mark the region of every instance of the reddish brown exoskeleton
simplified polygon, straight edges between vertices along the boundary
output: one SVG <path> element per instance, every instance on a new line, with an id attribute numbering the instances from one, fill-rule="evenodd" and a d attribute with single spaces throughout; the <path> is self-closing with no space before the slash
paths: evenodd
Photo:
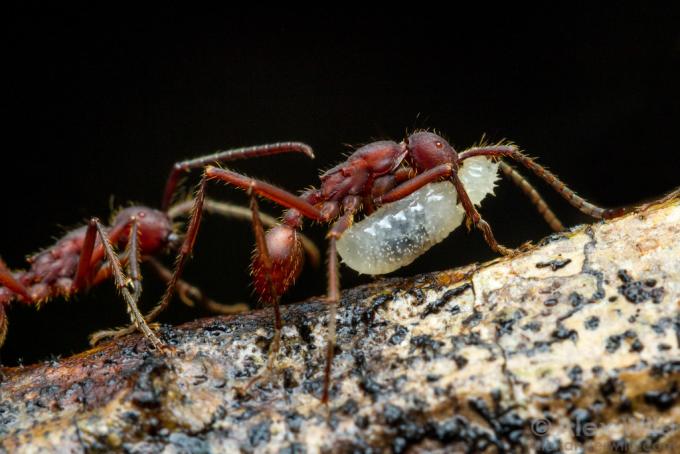
<path id="1" fill-rule="evenodd" d="M 90 339 L 94 343 L 105 337 L 121 335 L 139 329 L 157 349 L 164 345 L 148 325 L 166 306 L 155 307 L 145 318 L 136 305 L 142 292 L 140 266 L 141 261 L 148 262 L 161 278 L 169 282 L 173 274 L 156 259 L 180 244 L 180 238 L 173 230 L 173 219 L 191 213 L 192 204 L 183 203 L 170 207 L 171 197 L 181 173 L 206 164 L 298 151 L 313 159 L 313 152 L 309 146 L 296 142 L 278 143 L 223 151 L 201 158 L 176 164 L 168 180 L 162 211 L 143 206 L 132 206 L 119 211 L 108 226 L 103 225 L 97 218 L 93 218 L 85 225 L 67 233 L 53 245 L 28 258 L 28 270 L 10 271 L 0 259 L 0 347 L 5 339 L 8 326 L 5 307 L 14 301 L 37 306 L 53 298 L 62 297 L 67 298 L 112 278 L 125 301 L 133 324 L 129 327 L 95 333 Z M 186 304 L 199 304 L 214 312 L 230 314 L 248 310 L 245 304 L 223 305 L 210 300 L 198 289 L 179 279 L 173 279 L 171 284 Z M 237 206 L 206 200 L 202 209 L 227 216 L 250 219 L 250 211 Z M 305 248 L 312 260 L 318 260 L 318 252 L 312 243 L 305 239 Z M 264 216 L 268 225 L 276 224 L 275 219 Z M 116 251 L 124 251 L 120 256 Z"/>
<path id="2" fill-rule="evenodd" d="M 193 247 L 200 223 L 207 181 L 218 180 L 250 191 L 256 244 L 252 267 L 255 290 L 263 301 L 273 304 L 275 335 L 270 349 L 269 368 L 279 345 L 282 324 L 278 306 L 279 297 L 290 287 L 300 273 L 303 258 L 300 236 L 303 219 L 332 224 L 328 233 L 328 289 L 329 317 L 324 386 L 322 401 L 328 402 L 332 360 L 335 342 L 336 305 L 339 299 L 339 280 L 336 242 L 352 224 L 355 216 L 362 210 L 370 214 L 377 206 L 402 199 L 430 183 L 445 180 L 450 181 L 454 186 L 469 223 L 479 229 L 490 248 L 501 254 L 511 254 L 512 250 L 500 245 L 496 240 L 488 223 L 484 221 L 472 202 L 458 174 L 461 164 L 467 159 L 478 156 L 484 156 L 495 159 L 510 158 L 520 163 L 546 182 L 571 204 L 586 214 L 596 218 L 609 218 L 622 214 L 623 210 L 608 210 L 593 205 L 578 196 L 553 174 L 525 155 L 515 145 L 505 144 L 473 147 L 459 153 L 440 136 L 430 132 L 416 132 L 400 143 L 389 141 L 374 142 L 359 148 L 344 161 L 321 175 L 319 189 L 312 188 L 296 195 L 267 183 L 221 168 L 206 166 L 195 200 L 192 217 L 172 282 L 178 279 L 185 261 Z M 259 218 L 255 195 L 259 195 L 288 208 L 280 224 L 265 232 Z M 561 224 L 548 208 L 533 187 L 509 166 L 505 165 L 501 169 L 528 194 L 536 206 L 553 228 L 562 229 Z M 171 284 L 161 304 L 166 304 L 174 291 Z"/>

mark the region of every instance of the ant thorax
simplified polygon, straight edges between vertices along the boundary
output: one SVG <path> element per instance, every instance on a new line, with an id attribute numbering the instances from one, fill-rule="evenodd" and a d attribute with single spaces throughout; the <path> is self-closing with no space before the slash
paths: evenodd
<path id="1" fill-rule="evenodd" d="M 402 199 L 382 206 L 372 214 L 348 229 L 337 242 L 337 251 L 346 265 L 360 273 L 369 274 L 383 274 L 391 272 L 409 264 L 434 245 L 440 242 L 463 222 L 465 211 L 459 203 L 456 190 L 451 182 L 444 181 L 429 184 Z M 499 163 L 481 156 L 465 160 L 459 170 L 458 174 L 472 202 L 478 206 L 487 195 L 492 194 L 497 180 Z"/>

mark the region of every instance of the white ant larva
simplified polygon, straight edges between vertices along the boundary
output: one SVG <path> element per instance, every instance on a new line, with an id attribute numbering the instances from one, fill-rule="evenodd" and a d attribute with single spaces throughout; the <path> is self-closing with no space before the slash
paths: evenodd
<path id="1" fill-rule="evenodd" d="M 366 218 L 350 227 L 337 242 L 338 253 L 346 265 L 360 273 L 376 275 L 389 273 L 409 264 L 436 244 L 444 239 L 463 222 L 465 211 L 459 203 L 456 190 L 450 181 L 442 181 L 427 185 L 404 198 L 383 206 Z M 458 174 L 464 185 L 472 202 L 478 206 L 487 195 L 492 194 L 497 180 L 499 163 L 482 156 L 471 158 L 463 162 Z"/>

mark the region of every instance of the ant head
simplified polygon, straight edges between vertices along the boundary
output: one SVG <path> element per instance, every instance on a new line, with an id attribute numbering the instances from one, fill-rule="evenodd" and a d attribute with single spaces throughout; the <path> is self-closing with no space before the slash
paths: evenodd
<path id="1" fill-rule="evenodd" d="M 447 141 L 440 136 L 434 133 L 425 131 L 421 131 L 410 135 L 405 141 L 409 154 L 409 161 L 415 166 L 417 170 L 422 171 L 430 169 L 439 165 L 448 163 L 453 165 L 454 169 L 458 169 L 458 156 L 455 150 Z"/>
<path id="2" fill-rule="evenodd" d="M 140 250 L 143 255 L 153 255 L 158 253 L 165 249 L 173 238 L 172 222 L 164 212 L 143 206 L 133 206 L 124 209 L 117 213 L 112 224 L 114 227 L 122 224 L 129 224 L 133 217 L 138 221 L 138 229 L 140 237 Z M 127 245 L 129 232 L 129 227 L 121 238 L 121 242 Z"/>

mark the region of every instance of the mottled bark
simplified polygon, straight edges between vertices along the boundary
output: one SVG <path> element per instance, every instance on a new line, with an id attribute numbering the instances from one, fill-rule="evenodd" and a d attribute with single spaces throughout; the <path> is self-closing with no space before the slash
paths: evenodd
<path id="1" fill-rule="evenodd" d="M 155 452 L 365 452 L 372 448 L 374 452 L 528 451 L 592 451 L 629 450 L 680 451 L 680 408 L 678 401 L 680 374 L 680 204 L 676 198 L 613 221 L 586 226 L 550 238 L 518 255 L 475 266 L 408 279 L 388 279 L 346 291 L 338 315 L 338 348 L 334 364 L 332 396 L 328 410 L 320 405 L 327 314 L 320 298 L 284 308 L 285 329 L 275 374 L 242 394 L 239 389 L 264 367 L 272 332 L 270 314 L 265 311 L 238 316 L 203 319 L 175 328 L 163 327 L 158 335 L 177 349 L 173 357 L 158 356 L 138 334 L 57 362 L 4 370 L 0 392 L 0 433 L 2 447 L 9 452 L 36 452 L 40 450 Z"/>

